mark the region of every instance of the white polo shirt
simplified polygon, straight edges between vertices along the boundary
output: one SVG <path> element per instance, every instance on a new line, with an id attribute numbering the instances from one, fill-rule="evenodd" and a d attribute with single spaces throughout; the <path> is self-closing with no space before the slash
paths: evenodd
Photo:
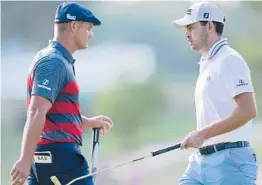
<path id="1" fill-rule="evenodd" d="M 229 46 L 226 39 L 221 39 L 215 43 L 206 56 L 202 56 L 199 63 L 200 65 L 200 71 L 195 90 L 195 100 L 197 123 L 197 128 L 198 130 L 202 128 L 206 125 L 211 124 L 218 120 L 224 119 L 231 115 L 235 108 L 236 104 L 233 98 L 237 95 L 246 92 L 254 92 L 248 65 L 238 52 L 237 52 Z M 214 137 L 206 141 L 202 146 L 223 142 L 247 141 L 250 139 L 252 130 L 252 121 L 249 121 L 248 123 L 237 129 L 225 134 Z"/>

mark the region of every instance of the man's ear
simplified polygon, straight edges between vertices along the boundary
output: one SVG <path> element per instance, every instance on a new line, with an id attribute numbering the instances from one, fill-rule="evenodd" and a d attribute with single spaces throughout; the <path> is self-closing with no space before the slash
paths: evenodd
<path id="1" fill-rule="evenodd" d="M 215 31 L 215 24 L 213 22 L 209 21 L 208 24 L 208 30 L 210 30 L 214 29 Z"/>
<path id="2" fill-rule="evenodd" d="M 72 32 L 75 32 L 77 28 L 77 24 L 76 21 L 72 21 L 71 23 L 70 21 L 70 28 Z"/>

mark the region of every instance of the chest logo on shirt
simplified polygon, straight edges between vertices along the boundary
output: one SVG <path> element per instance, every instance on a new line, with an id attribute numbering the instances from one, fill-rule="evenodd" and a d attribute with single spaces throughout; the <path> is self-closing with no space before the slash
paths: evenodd
<path id="1" fill-rule="evenodd" d="M 241 79 L 237 82 L 239 83 L 235 85 L 238 87 L 248 85 L 248 83 Z"/>
<path id="2" fill-rule="evenodd" d="M 209 81 L 211 81 L 211 76 L 207 76 L 206 80 Z"/>

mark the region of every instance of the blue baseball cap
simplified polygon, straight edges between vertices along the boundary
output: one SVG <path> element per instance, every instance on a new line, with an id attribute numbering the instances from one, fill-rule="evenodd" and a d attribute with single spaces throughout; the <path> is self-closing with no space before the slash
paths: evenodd
<path id="1" fill-rule="evenodd" d="M 58 6 L 57 11 L 56 9 L 55 23 L 64 23 L 74 21 L 80 21 L 93 23 L 96 27 L 96 25 L 101 25 L 101 23 L 98 18 L 95 17 L 92 12 L 83 6 L 79 4 L 72 2 L 65 2 Z"/>

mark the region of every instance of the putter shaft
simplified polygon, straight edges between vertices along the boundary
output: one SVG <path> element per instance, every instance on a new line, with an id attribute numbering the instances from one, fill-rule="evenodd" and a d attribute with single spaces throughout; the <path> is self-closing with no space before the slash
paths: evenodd
<path id="1" fill-rule="evenodd" d="M 149 155 L 132 160 L 113 166 L 99 170 L 95 172 L 90 173 L 87 175 L 81 176 L 75 179 L 74 179 L 65 185 L 71 185 L 75 182 L 82 179 L 95 175 L 98 173 L 99 173 L 110 170 L 116 168 L 132 163 L 142 160 L 146 158 L 152 157 L 171 151 L 180 148 L 181 144 L 180 143 L 169 147 L 167 147 L 163 149 L 155 151 L 150 153 L 150 155 Z M 52 176 L 51 179 L 54 184 L 55 185 L 61 185 L 61 184 L 57 178 L 56 176 Z"/>

